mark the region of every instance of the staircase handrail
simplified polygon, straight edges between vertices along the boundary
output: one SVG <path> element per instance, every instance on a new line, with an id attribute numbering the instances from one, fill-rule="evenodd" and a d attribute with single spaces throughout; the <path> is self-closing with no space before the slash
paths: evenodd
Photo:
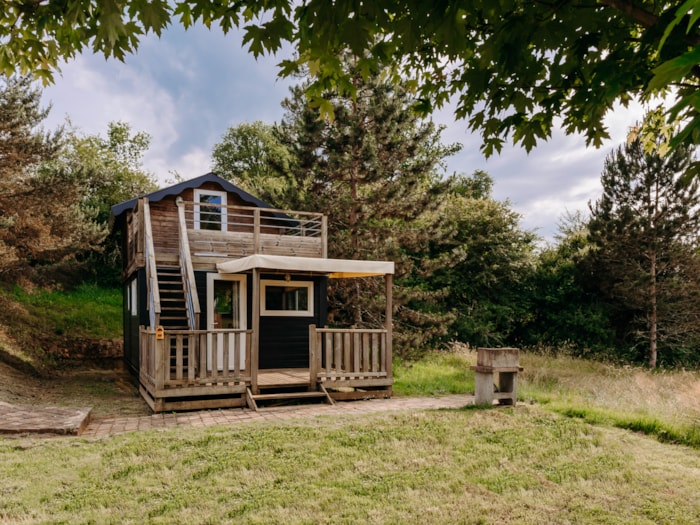
<path id="1" fill-rule="evenodd" d="M 146 273 L 147 289 L 149 300 L 148 304 L 150 325 L 153 330 L 160 324 L 161 305 L 154 246 L 149 205 L 148 200 L 144 198 L 140 201 L 143 208 L 144 226 L 145 232 L 144 247 L 146 262 Z"/>
<path id="2" fill-rule="evenodd" d="M 199 328 L 200 306 L 198 296 L 196 292 L 196 284 L 190 251 L 186 220 L 185 215 L 184 202 L 180 196 L 176 200 L 178 208 L 179 237 L 180 266 L 186 293 L 187 313 L 189 326 L 191 330 L 195 330 Z"/>

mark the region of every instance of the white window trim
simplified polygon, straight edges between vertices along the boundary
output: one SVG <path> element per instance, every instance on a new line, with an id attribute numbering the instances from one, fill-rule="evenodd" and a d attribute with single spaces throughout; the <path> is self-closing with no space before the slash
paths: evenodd
<path id="1" fill-rule="evenodd" d="M 221 199 L 221 231 L 227 231 L 227 193 L 222 191 L 213 190 L 195 189 L 194 192 L 194 227 L 197 231 L 201 229 L 200 218 L 200 204 L 202 195 L 206 195 L 219 196 Z"/>
<path id="2" fill-rule="evenodd" d="M 313 281 L 297 281 L 275 280 L 261 280 L 260 303 L 261 315 L 266 316 L 295 317 L 314 317 L 314 294 Z M 306 288 L 307 292 L 308 302 L 306 310 L 268 310 L 266 307 L 266 286 L 279 286 L 292 285 L 299 288 Z"/>

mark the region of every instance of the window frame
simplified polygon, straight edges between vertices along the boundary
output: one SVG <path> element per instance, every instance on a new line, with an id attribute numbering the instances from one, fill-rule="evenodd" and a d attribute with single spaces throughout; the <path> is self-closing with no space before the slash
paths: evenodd
<path id="1" fill-rule="evenodd" d="M 285 280 L 263 279 L 260 282 L 260 314 L 264 316 L 277 317 L 314 317 L 314 281 Z M 266 303 L 266 292 L 268 286 L 281 287 L 285 287 L 294 286 L 294 287 L 307 290 L 307 309 L 303 310 L 268 310 Z"/>
<path id="2" fill-rule="evenodd" d="M 227 192 L 217 190 L 195 189 L 194 192 L 194 230 L 216 231 L 227 232 Z M 201 206 L 217 206 L 208 203 L 201 203 L 201 197 L 207 195 L 220 197 L 221 202 L 218 206 L 221 206 L 221 214 L 220 229 L 218 230 L 201 227 Z"/>

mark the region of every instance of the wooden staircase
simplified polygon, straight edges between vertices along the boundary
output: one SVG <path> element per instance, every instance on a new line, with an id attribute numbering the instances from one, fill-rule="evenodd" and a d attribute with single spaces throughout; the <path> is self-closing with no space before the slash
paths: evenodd
<path id="1" fill-rule="evenodd" d="M 189 324 L 183 278 L 179 267 L 158 267 L 157 272 L 158 282 L 160 293 L 161 310 L 160 321 L 161 326 L 166 330 L 190 330 Z M 175 373 L 177 364 L 177 350 L 173 343 L 169 349 L 170 355 L 170 369 L 171 373 Z M 189 342 L 187 338 L 183 342 L 183 365 L 186 367 L 188 363 L 188 346 Z"/>
<path id="2" fill-rule="evenodd" d="M 189 324 L 183 280 L 181 272 L 179 267 L 159 267 L 157 270 L 158 282 L 160 293 L 161 310 L 160 321 L 161 325 L 167 330 L 189 330 Z"/>
<path id="3" fill-rule="evenodd" d="M 277 403 L 276 404 L 297 402 L 311 400 L 322 400 L 331 405 L 335 405 L 335 403 L 323 385 L 318 384 L 319 390 L 315 391 L 308 390 L 308 388 L 303 390 L 299 388 L 287 389 L 280 389 L 276 392 L 253 394 L 250 388 L 247 388 L 246 395 L 246 400 L 249 408 L 257 412 L 261 408 L 259 404 Z"/>

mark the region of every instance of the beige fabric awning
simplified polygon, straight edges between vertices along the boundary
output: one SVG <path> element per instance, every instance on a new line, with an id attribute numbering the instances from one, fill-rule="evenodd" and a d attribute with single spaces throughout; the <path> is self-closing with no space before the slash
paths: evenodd
<path id="1" fill-rule="evenodd" d="M 394 273 L 394 263 L 389 261 L 370 261 L 283 256 L 257 254 L 242 258 L 225 261 L 217 264 L 217 268 L 220 273 L 241 273 L 255 268 L 260 269 L 297 272 L 327 273 L 330 278 L 343 278 L 377 276 L 385 275 Z"/>

